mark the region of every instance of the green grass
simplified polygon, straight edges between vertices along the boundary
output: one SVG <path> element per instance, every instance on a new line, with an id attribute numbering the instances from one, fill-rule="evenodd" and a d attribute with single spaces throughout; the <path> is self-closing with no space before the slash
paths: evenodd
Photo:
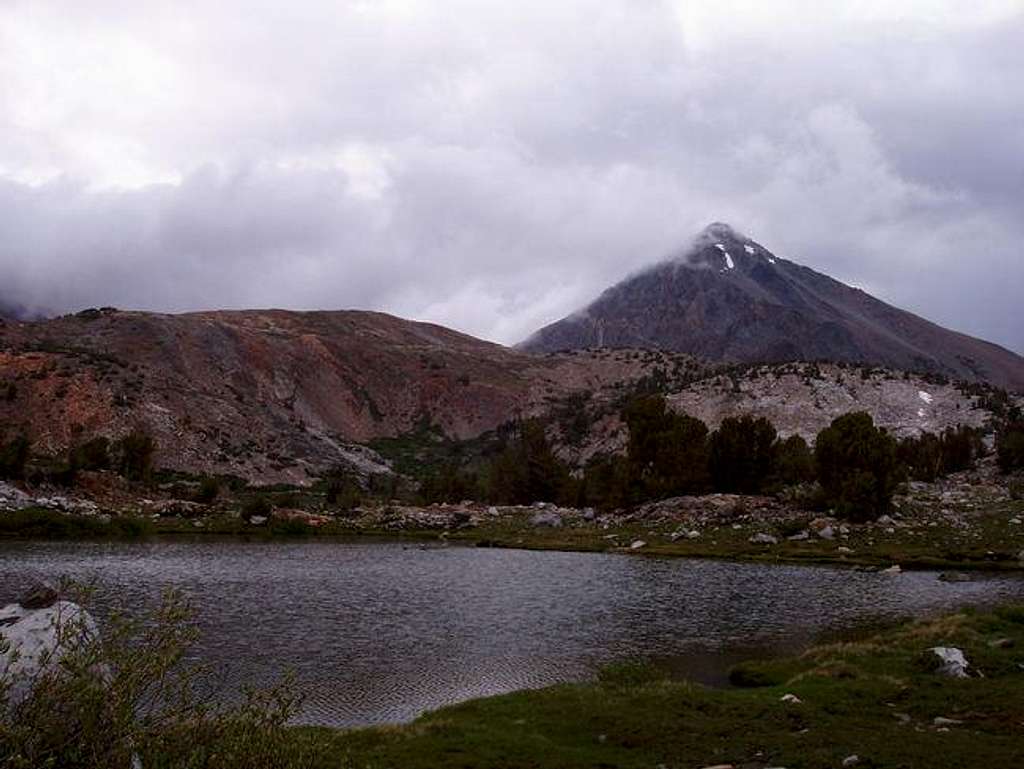
<path id="1" fill-rule="evenodd" d="M 478 526 L 442 529 L 386 528 L 375 518 L 339 517 L 317 528 L 300 523 L 274 521 L 264 526 L 251 526 L 235 515 L 222 514 L 206 517 L 198 527 L 193 520 L 174 518 L 155 520 L 128 516 L 114 517 L 110 523 L 47 511 L 34 510 L 0 516 L 0 537 L 43 538 L 93 538 L 143 536 L 153 534 L 225 535 L 268 538 L 297 536 L 445 540 L 481 546 L 590 552 L 628 552 L 633 555 L 708 558 L 776 563 L 833 564 L 878 567 L 899 564 L 902 568 L 1000 571 L 1022 569 L 1017 555 L 1024 550 L 1024 526 L 1008 523 L 1013 516 L 1024 517 L 1024 500 L 993 503 L 982 511 L 970 510 L 971 525 L 964 530 L 945 523 L 934 527 L 898 528 L 891 535 L 879 527 L 851 526 L 849 537 L 825 541 L 812 535 L 807 541 L 788 541 L 786 535 L 804 527 L 805 519 L 782 520 L 763 524 L 743 523 L 737 529 L 729 525 L 702 529 L 700 538 L 670 540 L 672 532 L 689 527 L 673 522 L 613 520 L 607 528 L 578 518 L 566 518 L 561 528 L 535 527 L 530 522 L 533 511 L 526 509 L 485 520 Z M 307 491 L 265 495 L 276 505 L 317 509 L 318 496 Z M 773 534 L 780 540 L 776 545 L 751 544 L 750 536 L 761 532 Z M 629 545 L 640 538 L 647 546 L 630 552 Z M 839 552 L 839 546 L 851 549 L 852 553 Z"/>
<path id="2" fill-rule="evenodd" d="M 146 536 L 154 532 L 154 526 L 148 519 L 136 517 L 115 517 L 108 520 L 93 516 L 83 516 L 67 514 L 45 508 L 27 508 L 22 510 L 0 514 L 0 537 L 34 539 L 136 538 Z"/>
<path id="3" fill-rule="evenodd" d="M 714 690 L 666 678 L 637 666 L 619 666 L 596 683 L 565 685 L 474 701 L 429 713 L 409 725 L 342 732 L 297 729 L 294 740 L 316 744 L 321 767 L 501 767 L 566 768 L 587 767 L 700 767 L 724 763 L 756 769 L 777 765 L 795 769 L 839 766 L 843 758 L 856 753 L 860 766 L 947 769 L 983 766 L 1012 767 L 1024 765 L 1024 623 L 1024 608 L 986 613 L 963 613 L 889 629 L 859 640 L 817 646 L 800 656 L 745 665 L 765 686 L 749 689 Z M 955 680 L 939 676 L 920 663 L 925 650 L 936 645 L 957 645 L 985 677 Z M 938 716 L 963 722 L 941 732 L 932 721 Z M 1014 648 L 990 648 L 990 640 L 1013 638 Z M 779 699 L 788 692 L 800 697 L 801 704 L 786 704 Z"/>

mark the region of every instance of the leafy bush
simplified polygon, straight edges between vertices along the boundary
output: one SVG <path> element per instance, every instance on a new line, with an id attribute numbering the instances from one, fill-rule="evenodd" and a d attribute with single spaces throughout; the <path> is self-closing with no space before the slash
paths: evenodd
<path id="1" fill-rule="evenodd" d="M 289 735 L 285 723 L 296 711 L 299 701 L 289 681 L 267 691 L 247 691 L 240 705 L 213 704 L 201 696 L 206 670 L 188 661 L 188 651 L 198 637 L 191 610 L 177 593 L 167 592 L 158 610 L 136 620 L 122 613 L 112 614 L 98 634 L 85 613 L 69 613 L 59 621 L 57 632 L 61 653 L 32 678 L 29 696 L 0 709 L 0 764 L 11 769 L 51 766 L 66 769 L 105 769 L 131 766 L 137 761 L 150 768 L 229 769 L 248 767 L 289 768 L 310 765 L 309 748 Z M 0 695 L 10 690 L 11 681 L 0 681 Z M 79 604 L 89 600 L 78 595 Z"/>
<path id="2" fill-rule="evenodd" d="M 899 479 L 895 440 L 882 429 L 876 427 L 869 414 L 862 412 L 855 412 L 841 416 L 820 432 L 816 440 L 815 457 L 819 481 L 824 492 L 826 503 L 834 507 L 839 516 L 855 521 L 872 520 L 887 511 Z"/>

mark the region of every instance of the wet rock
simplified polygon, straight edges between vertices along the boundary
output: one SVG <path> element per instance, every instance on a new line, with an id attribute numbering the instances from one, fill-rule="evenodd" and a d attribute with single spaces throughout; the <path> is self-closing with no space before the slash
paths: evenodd
<path id="1" fill-rule="evenodd" d="M 774 545 L 778 543 L 778 539 L 774 536 L 766 533 L 758 533 L 749 538 L 749 542 L 753 544 L 761 544 Z"/>
<path id="2" fill-rule="evenodd" d="M 928 650 L 939 658 L 939 666 L 937 672 L 948 677 L 959 678 L 968 678 L 968 672 L 969 664 L 964 655 L 963 651 L 955 647 L 933 647 Z"/>
<path id="3" fill-rule="evenodd" d="M 630 550 L 638 550 L 646 547 L 647 543 L 642 540 L 637 540 L 632 542 L 630 546 Z"/>

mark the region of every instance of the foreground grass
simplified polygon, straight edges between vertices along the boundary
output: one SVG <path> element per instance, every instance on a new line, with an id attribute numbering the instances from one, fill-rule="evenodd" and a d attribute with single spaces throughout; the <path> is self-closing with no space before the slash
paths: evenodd
<path id="1" fill-rule="evenodd" d="M 644 667 L 627 665 L 609 669 L 598 683 L 560 686 L 474 701 L 433 712 L 408 725 L 343 732 L 295 729 L 291 738 L 316 754 L 316 767 L 506 767 L 659 767 L 701 767 L 725 763 L 750 769 L 839 767 L 846 756 L 858 755 L 860 767 L 1024 767 L 1024 608 L 1008 608 L 989 613 L 967 612 L 893 628 L 860 640 L 814 647 L 801 656 L 741 666 L 734 677 L 763 685 L 752 689 L 710 690 L 690 683 L 669 680 Z M 958 645 L 983 678 L 948 679 L 930 669 L 928 647 Z M 783 694 L 796 694 L 801 703 L 782 702 Z M 961 723 L 936 726 L 935 718 L 948 718 Z"/>

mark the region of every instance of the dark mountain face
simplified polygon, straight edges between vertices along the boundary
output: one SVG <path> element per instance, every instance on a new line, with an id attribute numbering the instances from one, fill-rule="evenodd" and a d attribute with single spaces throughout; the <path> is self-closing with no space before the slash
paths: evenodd
<path id="1" fill-rule="evenodd" d="M 778 258 L 764 247 L 723 224 L 712 224 L 696 238 L 691 248 L 608 289 L 588 307 L 538 331 L 519 347 L 539 352 L 599 347 L 642 347 L 684 352 L 718 361 L 769 362 L 792 360 L 834 360 L 940 373 L 959 379 L 986 381 L 1009 389 L 1024 390 L 1024 358 L 995 345 L 939 326 L 794 262 Z"/>

